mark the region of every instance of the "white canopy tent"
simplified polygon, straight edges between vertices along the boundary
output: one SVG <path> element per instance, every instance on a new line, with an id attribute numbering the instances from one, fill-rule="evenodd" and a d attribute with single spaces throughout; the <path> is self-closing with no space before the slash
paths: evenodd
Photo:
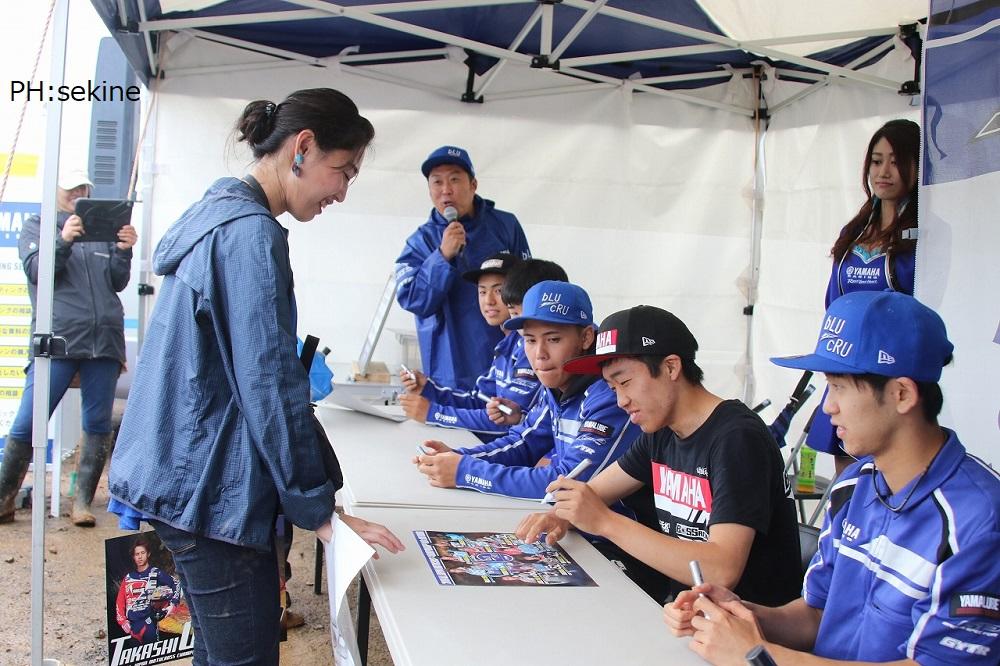
<path id="1" fill-rule="evenodd" d="M 802 56 L 854 39 L 897 33 L 899 20 L 911 21 L 926 11 L 923 3 L 911 2 L 878 12 L 791 9 L 753 41 L 763 7 L 749 12 L 743 3 L 699 3 L 730 37 L 697 33 L 714 42 L 704 53 L 751 48 L 780 62 L 743 67 L 724 65 L 678 77 L 714 76 L 715 85 L 683 90 L 654 87 L 676 83 L 631 75 L 616 79 L 566 66 L 564 57 L 559 72 L 530 66 L 531 56 L 438 32 L 431 36 L 444 42 L 431 60 L 406 61 L 415 51 L 369 54 L 350 49 L 333 58 L 319 58 L 206 31 L 246 21 L 262 30 L 279 17 L 266 12 L 189 17 L 145 19 L 138 23 L 159 77 L 151 84 L 158 97 L 145 158 L 146 214 L 153 240 L 219 175 L 242 173 L 250 158 L 231 142 L 231 125 L 247 100 L 261 98 L 279 100 L 293 89 L 327 84 L 349 93 L 377 127 L 376 145 L 347 201 L 304 227 L 289 220 L 303 331 L 320 335 L 338 361 L 350 360 L 361 346 L 378 294 L 406 236 L 425 218 L 429 205 L 418 165 L 431 149 L 446 142 L 466 146 L 475 160 L 482 194 L 521 217 L 536 256 L 557 260 L 592 294 L 599 317 L 642 301 L 669 308 L 687 321 L 701 343 L 700 359 L 712 389 L 753 402 L 769 396 L 779 407 L 798 377 L 770 367 L 765 356 L 811 347 L 829 267 L 828 250 L 839 229 L 860 205 L 859 170 L 868 136 L 889 117 L 917 117 L 916 98 L 896 94 L 915 74 L 910 50 L 897 38 L 873 46 L 840 67 Z M 348 7 L 296 1 L 296 22 L 320 21 L 332 11 L 381 26 L 399 3 Z M 565 54 L 572 31 L 546 40 L 551 5 L 532 3 L 531 17 L 512 44 L 552 42 L 549 54 Z M 470 78 L 465 48 L 507 58 L 473 79 L 472 95 L 483 104 L 459 104 Z M 624 25 L 644 20 L 603 3 L 574 2 L 582 22 L 607 13 Z M 620 47 L 603 56 L 577 56 L 578 66 L 656 55 Z M 525 4 L 451 1 L 404 3 L 430 12 L 471 5 Z M 770 174 L 755 171 L 755 148 L 760 135 Z M 389 337 L 375 355 L 392 363 L 400 354 Z M 410 315 L 396 309 L 389 318 L 391 328 L 410 328 Z M 164 13 L 212 4 L 160 2 Z M 770 130 L 753 117 L 761 105 L 770 109 Z M 820 73 L 787 69 L 788 62 L 825 68 Z M 690 29 L 649 20 L 670 35 Z M 800 30 L 786 38 L 782 21 L 792 21 Z M 743 308 L 758 303 L 754 326 Z M 855 72 L 851 67 L 881 56 L 874 65 Z M 394 26 L 426 36 L 427 28 Z M 782 209 L 772 213 L 772 194 Z M 795 165 L 783 183 L 785 165 Z"/>
<path id="2" fill-rule="evenodd" d="M 174 219 L 218 176 L 242 174 L 250 159 L 232 140 L 231 126 L 247 100 L 278 99 L 298 88 L 330 85 L 350 95 L 376 127 L 376 142 L 347 200 L 305 226 L 287 218 L 296 277 L 300 332 L 319 335 L 338 361 L 350 360 L 360 348 L 384 282 L 407 235 L 424 220 L 430 207 L 418 164 L 436 146 L 451 143 L 467 147 L 474 159 L 483 195 L 520 216 L 535 256 L 558 261 L 592 296 L 598 318 L 640 302 L 666 307 L 687 321 L 702 346 L 698 357 L 711 390 L 753 402 L 768 397 L 779 406 L 799 377 L 765 362 L 770 355 L 807 351 L 813 346 L 829 269 L 829 249 L 840 228 L 861 205 L 860 168 L 870 133 L 891 117 L 919 117 L 919 98 L 897 94 L 915 78 L 912 51 L 897 35 L 899 25 L 927 16 L 926 1 L 810 3 L 710 0 L 695 2 L 718 32 L 637 16 L 658 2 L 603 1 L 441 0 L 334 4 L 320 0 L 209 2 L 179 0 L 93 0 L 138 68 L 144 69 L 156 98 L 140 164 L 144 257 Z M 273 43 L 289 36 L 276 26 L 333 19 L 399 32 L 433 44 L 395 51 L 348 45 L 329 55 Z M 407 21 L 431 12 L 531 4 L 522 26 L 503 46 L 469 37 L 467 22 L 452 33 Z M 611 18 L 682 37 L 687 43 L 654 49 L 631 49 L 625 31 L 609 53 L 576 53 L 573 45 L 590 23 Z M 384 337 L 375 356 L 392 363 L 400 352 Z M 663 60 L 693 55 L 696 62 L 678 70 L 663 66 Z M 396 309 L 388 326 L 410 328 L 410 315 Z M 602 68 L 622 62 L 639 64 L 615 77 Z M 987 443 L 967 442 L 980 456 L 997 460 Z M 736 65 L 711 59 L 722 52 L 741 54 Z M 556 20 L 567 7 L 578 12 L 569 22 Z M 818 401 L 814 398 L 792 429 L 796 430 Z M 470 51 L 497 61 L 470 63 Z M 352 27 L 337 39 L 351 41 Z"/>

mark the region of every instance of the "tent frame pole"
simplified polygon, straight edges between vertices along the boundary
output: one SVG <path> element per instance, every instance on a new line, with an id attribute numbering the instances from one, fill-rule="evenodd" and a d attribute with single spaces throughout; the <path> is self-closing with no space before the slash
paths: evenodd
<path id="1" fill-rule="evenodd" d="M 45 154 L 39 242 L 36 311 L 36 325 L 31 348 L 34 378 L 32 424 L 33 472 L 32 503 L 31 594 L 31 662 L 33 666 L 42 666 L 44 651 L 45 517 L 47 475 L 46 458 L 48 435 L 51 354 L 58 341 L 51 333 L 55 266 L 56 206 L 62 115 L 63 105 L 57 96 L 48 101 L 46 116 Z M 51 59 L 49 81 L 57 88 L 64 84 L 69 0 L 54 0 L 52 23 Z M 53 481 L 53 493 L 60 493 L 60 481 L 57 476 Z"/>
<path id="2" fill-rule="evenodd" d="M 576 23 L 552 52 L 549 57 L 553 61 L 558 61 L 561 56 L 565 51 L 586 27 L 597 15 L 599 11 L 609 0 L 596 0 L 593 4 Z"/>
<path id="3" fill-rule="evenodd" d="M 521 29 L 508 48 L 512 51 L 516 51 L 520 46 L 523 41 L 541 18 L 542 8 L 538 6 Z M 483 81 L 475 92 L 476 96 L 481 97 L 483 93 L 495 80 L 503 69 L 507 62 L 507 59 L 500 59 L 489 71 Z"/>
<path id="4" fill-rule="evenodd" d="M 763 64 L 755 63 L 753 67 L 753 88 L 755 96 L 756 106 L 754 113 L 754 168 L 749 267 L 746 301 L 743 313 L 746 317 L 746 349 L 743 402 L 748 405 L 754 404 L 755 382 L 753 355 L 754 310 L 757 300 L 760 270 L 764 199 L 766 180 L 765 140 L 767 125 L 770 118 L 762 87 L 765 76 Z"/>

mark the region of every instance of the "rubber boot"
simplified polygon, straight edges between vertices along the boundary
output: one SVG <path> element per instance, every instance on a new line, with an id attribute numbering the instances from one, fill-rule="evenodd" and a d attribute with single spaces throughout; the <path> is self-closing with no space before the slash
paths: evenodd
<path id="1" fill-rule="evenodd" d="M 25 477 L 27 470 L 32 458 L 33 450 L 30 442 L 8 436 L 5 443 L 3 464 L 0 468 L 0 523 L 13 522 L 15 509 L 15 500 Z"/>
<path id="2" fill-rule="evenodd" d="M 110 434 L 102 434 L 84 433 L 84 441 L 77 471 L 77 487 L 71 516 L 72 524 L 83 527 L 93 527 L 97 521 L 91 511 L 91 506 L 95 492 L 103 471 L 109 446 Z"/>

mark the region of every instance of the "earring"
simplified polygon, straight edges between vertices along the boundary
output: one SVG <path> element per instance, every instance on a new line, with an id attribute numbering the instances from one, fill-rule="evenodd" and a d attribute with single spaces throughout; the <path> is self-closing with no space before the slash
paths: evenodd
<path id="1" fill-rule="evenodd" d="M 294 161 L 291 169 L 294 175 L 298 176 L 301 175 L 301 166 L 304 160 L 304 156 L 300 153 L 296 153 L 294 157 Z"/>

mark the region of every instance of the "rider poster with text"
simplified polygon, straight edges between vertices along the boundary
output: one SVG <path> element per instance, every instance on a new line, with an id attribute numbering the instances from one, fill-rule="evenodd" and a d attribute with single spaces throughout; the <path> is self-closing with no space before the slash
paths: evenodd
<path id="1" fill-rule="evenodd" d="M 113 666 L 149 666 L 192 656 L 194 639 L 190 615 L 171 554 L 152 530 L 137 534 L 105 540 L 109 663 Z"/>
<path id="2" fill-rule="evenodd" d="M 541 541 L 528 544 L 511 533 L 414 531 L 414 535 L 439 584 L 451 586 L 551 586 L 593 587 L 597 585 L 585 571 L 559 545 L 549 545 Z"/>

